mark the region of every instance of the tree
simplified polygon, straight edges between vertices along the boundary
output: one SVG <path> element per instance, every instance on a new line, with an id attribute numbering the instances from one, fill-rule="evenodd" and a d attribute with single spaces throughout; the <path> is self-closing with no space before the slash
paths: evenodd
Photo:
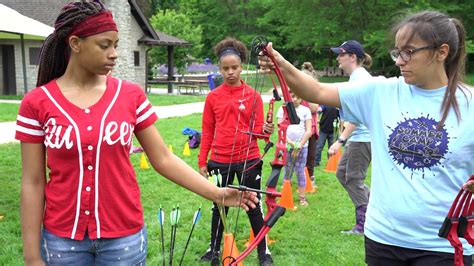
<path id="1" fill-rule="evenodd" d="M 182 1 L 181 5 L 181 9 L 191 10 L 195 10 L 195 13 L 186 12 L 196 25 L 202 25 L 203 33 L 202 41 L 203 46 L 200 55 L 202 58 L 207 57 L 216 58 L 213 54 L 212 47 L 226 37 L 233 37 L 241 41 L 249 46 L 253 38 L 258 35 L 267 35 L 266 29 L 259 24 L 257 19 L 261 18 L 268 8 L 270 0 L 245 0 L 241 1 L 231 0 L 216 0 L 198 1 L 194 0 L 192 1 Z"/>
<path id="2" fill-rule="evenodd" d="M 200 51 L 202 46 L 201 42 L 202 28 L 200 25 L 195 25 L 186 14 L 180 13 L 174 10 L 163 10 L 151 17 L 150 22 L 154 29 L 161 32 L 174 36 L 187 41 L 192 45 L 189 47 L 178 47 L 175 50 L 175 63 L 179 70 L 183 71 L 186 64 L 193 60 Z M 167 57 L 166 50 L 161 47 L 153 47 L 150 52 L 150 61 L 151 65 L 157 65 L 167 63 Z"/>
<path id="3" fill-rule="evenodd" d="M 409 12 L 414 12 L 422 10 L 439 10 L 461 20 L 466 27 L 467 43 L 467 49 L 469 53 L 468 68 L 474 69 L 474 27 L 467 27 L 474 24 L 474 6 L 471 1 L 455 0 L 402 0 L 398 1 L 384 0 L 303 0 L 296 1 L 278 0 L 208 0 L 204 1 L 196 0 L 152 0 L 163 4 L 181 14 L 185 14 L 192 24 L 200 26 L 202 30 L 201 43 L 201 50 L 193 55 L 203 58 L 212 56 L 212 47 L 219 41 L 229 35 L 249 44 L 256 35 L 263 35 L 275 43 L 276 48 L 288 59 L 296 64 L 305 61 L 311 61 L 320 69 L 334 61 L 335 57 L 328 49 L 341 44 L 344 40 L 355 39 L 360 41 L 374 60 L 373 70 L 379 70 L 389 74 L 397 74 L 398 69 L 388 55 L 388 51 L 393 47 L 393 37 L 390 33 L 390 27 Z"/>

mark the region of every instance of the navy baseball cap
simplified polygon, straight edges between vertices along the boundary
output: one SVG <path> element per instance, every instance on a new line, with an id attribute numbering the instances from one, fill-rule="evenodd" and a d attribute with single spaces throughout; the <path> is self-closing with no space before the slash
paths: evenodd
<path id="1" fill-rule="evenodd" d="M 359 58 L 364 58 L 364 53 L 365 55 L 364 49 L 360 43 L 354 40 L 350 40 L 343 43 L 338 47 L 336 47 L 330 48 L 332 52 L 337 53 L 335 54 L 348 53 L 354 54 Z"/>

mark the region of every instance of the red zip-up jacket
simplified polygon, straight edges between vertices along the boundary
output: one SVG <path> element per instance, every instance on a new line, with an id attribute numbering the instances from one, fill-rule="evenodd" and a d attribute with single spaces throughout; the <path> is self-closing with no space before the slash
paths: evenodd
<path id="1" fill-rule="evenodd" d="M 209 151 L 211 150 L 210 159 L 220 163 L 238 163 L 247 160 L 255 159 L 260 157 L 260 153 L 256 135 L 249 139 L 249 134 L 243 133 L 251 131 L 257 134 L 263 134 L 264 114 L 262 98 L 253 88 L 241 81 L 242 85 L 237 87 L 233 87 L 223 84 L 210 92 L 206 98 L 202 121 L 202 135 L 200 152 L 198 158 L 198 163 L 200 168 L 207 165 Z"/>

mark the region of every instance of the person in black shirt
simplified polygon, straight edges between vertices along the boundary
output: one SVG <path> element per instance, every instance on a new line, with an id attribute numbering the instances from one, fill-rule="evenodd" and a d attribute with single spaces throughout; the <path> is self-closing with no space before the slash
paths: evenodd
<path id="1" fill-rule="evenodd" d="M 315 162 L 315 166 L 319 166 L 321 159 L 321 154 L 327 140 L 329 148 L 334 142 L 334 129 L 339 123 L 339 112 L 337 108 L 322 105 L 320 106 L 321 112 L 321 117 L 319 123 L 319 137 L 317 141 L 316 154 Z"/>

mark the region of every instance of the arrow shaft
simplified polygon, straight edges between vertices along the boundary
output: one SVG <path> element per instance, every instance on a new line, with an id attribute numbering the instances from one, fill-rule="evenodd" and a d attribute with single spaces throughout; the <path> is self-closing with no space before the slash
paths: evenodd
<path id="1" fill-rule="evenodd" d="M 164 224 L 160 223 L 161 240 L 162 250 L 162 258 L 163 266 L 165 266 L 166 262 L 165 261 L 165 254 L 164 237 L 164 232 L 163 225 Z"/>
<path id="2" fill-rule="evenodd" d="M 189 244 L 190 242 L 191 237 L 195 227 L 195 223 L 193 223 L 191 230 L 186 243 L 182 256 L 180 260 L 179 265 L 181 266 L 186 252 Z"/>

